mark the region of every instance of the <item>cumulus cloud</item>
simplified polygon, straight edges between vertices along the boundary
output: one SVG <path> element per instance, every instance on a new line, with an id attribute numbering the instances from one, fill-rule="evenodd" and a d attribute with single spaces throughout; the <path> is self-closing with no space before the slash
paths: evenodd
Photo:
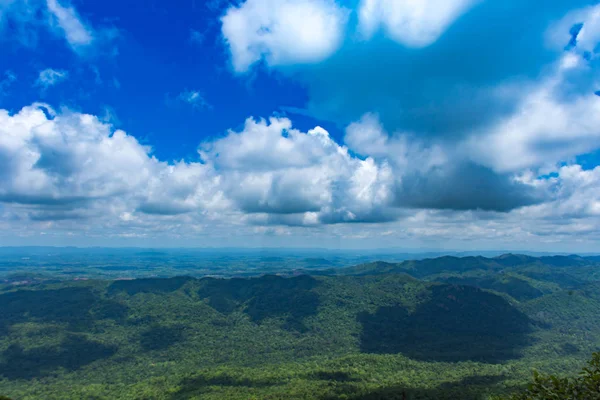
<path id="1" fill-rule="evenodd" d="M 0 111 L 0 163 L 2 167 L 2 184 L 0 190 L 0 198 L 6 202 L 40 205 L 55 205 L 66 206 L 134 191 L 152 174 L 152 167 L 156 162 L 148 156 L 148 150 L 139 144 L 134 138 L 119 130 L 112 133 L 109 126 L 100 122 L 95 116 L 68 112 L 59 115 L 46 105 L 39 104 L 24 108 L 12 116 L 5 110 Z"/>
<path id="2" fill-rule="evenodd" d="M 264 58 L 268 65 L 277 66 L 301 63 L 313 63 L 322 61 L 332 55 L 341 45 L 348 30 L 347 25 L 354 12 L 358 23 L 351 26 L 352 32 L 363 39 L 370 39 L 382 28 L 390 38 L 408 47 L 424 47 L 435 42 L 450 24 L 480 0 L 454 0 L 450 1 L 430 0 L 405 1 L 401 2 L 390 0 L 361 0 L 355 10 L 343 8 L 333 0 L 287 0 L 283 1 L 263 0 L 247 0 L 240 5 L 230 7 L 222 19 L 222 33 L 230 49 L 234 68 L 238 72 L 246 72 L 251 65 Z"/>
<path id="3" fill-rule="evenodd" d="M 447 29 L 449 25 L 479 0 L 418 0 L 406 1 L 384 0 L 361 0 L 358 11 L 359 17 L 358 29 L 367 39 L 372 37 L 381 26 L 389 36 L 400 43 L 412 47 L 423 47 L 435 42 L 442 33 Z"/>
<path id="4" fill-rule="evenodd" d="M 592 169 L 584 169 L 581 165 L 571 164 L 560 167 L 554 175 L 547 180 L 538 182 L 539 185 L 547 186 L 554 194 L 553 200 L 522 210 L 521 213 L 529 212 L 531 217 L 541 220 L 560 221 L 586 220 L 591 223 L 594 218 L 600 217 L 600 166 Z"/>
<path id="5" fill-rule="evenodd" d="M 448 165 L 443 168 L 436 168 L 429 171 L 425 174 L 413 173 L 404 177 L 399 185 L 396 200 L 397 204 L 406 207 L 412 207 L 424 209 L 477 210 L 505 212 L 522 207 L 543 202 L 548 198 L 543 192 L 508 175 L 498 174 L 487 168 L 469 163 L 458 163 L 458 165 Z"/>
<path id="6" fill-rule="evenodd" d="M 177 215 L 195 211 L 200 212 L 209 211 L 222 211 L 230 208 L 230 202 L 224 196 L 219 186 L 220 178 L 211 167 L 198 163 L 186 163 L 182 161 L 173 164 L 159 163 L 154 173 L 145 184 L 137 210 L 147 214 L 170 215 Z"/>
<path id="7" fill-rule="evenodd" d="M 271 66 L 287 65 L 297 63 L 311 63 L 323 60 L 338 48 L 342 41 L 348 13 L 333 0 L 248 0 L 240 5 L 230 7 L 222 18 L 222 32 L 231 52 L 233 68 L 238 72 L 245 72 L 253 64 L 263 59 Z"/>
<path id="8" fill-rule="evenodd" d="M 574 82 L 568 78 L 577 73 L 591 73 L 591 67 L 584 59 L 568 52 L 556 65 L 553 72 L 536 84 L 528 86 L 514 113 L 485 128 L 484 131 L 475 132 L 468 142 L 468 151 L 476 161 L 500 171 L 515 171 L 520 169 L 551 165 L 570 159 L 576 155 L 588 153 L 596 149 L 600 138 L 600 97 L 594 94 L 593 87 L 585 87 L 581 90 L 572 91 Z M 565 95 L 564 88 L 572 92 Z"/>
<path id="9" fill-rule="evenodd" d="M 113 234 L 117 237 L 146 237 L 165 234 L 178 238 L 203 232 L 208 235 L 257 234 L 314 238 L 337 237 L 343 240 L 389 240 L 392 245 L 405 240 L 468 240 L 554 243 L 574 233 L 585 234 L 585 240 L 600 240 L 600 168 L 589 169 L 577 164 L 576 156 L 598 149 L 600 104 L 597 48 L 600 41 L 599 6 L 589 7 L 588 0 L 548 0 L 542 9 L 534 0 L 481 1 L 414 1 L 360 0 L 351 4 L 325 0 L 247 0 L 224 10 L 221 30 L 236 73 L 245 73 L 261 62 L 307 87 L 306 113 L 346 127 L 343 141 L 336 140 L 322 127 L 299 131 L 288 118 L 250 119 L 239 129 L 199 144 L 197 160 L 160 160 L 134 137 L 109 125 L 106 119 L 67 110 L 58 112 L 38 103 L 17 112 L 0 111 L 0 226 L 23 232 L 37 228 L 55 232 L 78 228 L 90 235 Z M 97 44 L 102 35 L 65 0 L 0 2 L 0 26 L 9 21 L 26 43 L 40 27 L 62 36 L 75 52 Z M 187 90 L 173 100 L 204 108 L 206 104 L 199 91 Z M 67 75 L 50 69 L 43 80 L 48 87 Z"/>
<path id="10" fill-rule="evenodd" d="M 436 149 L 414 143 L 401 134 L 388 134 L 375 115 L 368 115 L 348 128 L 345 141 L 352 150 L 332 139 L 326 130 L 318 127 L 306 132 L 295 129 L 290 120 L 283 118 L 264 120 L 248 119 L 243 128 L 200 144 L 198 160 L 167 162 L 153 157 L 151 148 L 140 144 L 134 137 L 112 127 L 94 116 L 66 110 L 56 112 L 46 104 L 34 104 L 12 114 L 5 110 L 0 111 L 0 202 L 3 206 L 0 224 L 15 227 L 17 234 L 28 235 L 41 230 L 58 236 L 75 234 L 90 237 L 140 238 L 165 237 L 184 239 L 205 235 L 228 237 L 234 229 L 238 235 L 273 235 L 280 237 L 306 238 L 322 244 L 336 237 L 346 241 L 358 240 L 378 246 L 381 241 L 452 240 L 458 236 L 463 240 L 538 240 L 545 243 L 573 232 L 588 232 L 591 236 L 600 225 L 600 168 L 585 169 L 576 164 L 564 165 L 549 177 L 541 177 L 527 170 L 514 174 L 500 174 L 480 165 L 460 162 L 441 145 Z M 390 224 L 382 237 L 381 222 Z"/>
<path id="11" fill-rule="evenodd" d="M 402 132 L 390 135 L 384 128 L 376 115 L 367 114 L 358 121 L 349 125 L 346 130 L 345 141 L 352 150 L 360 154 L 371 156 L 378 160 L 386 160 L 394 168 L 395 186 L 394 206 L 411 208 L 461 210 L 486 210 L 504 212 L 544 201 L 546 197 L 543 192 L 530 183 L 524 183 L 515 176 L 508 173 L 497 173 L 487 167 L 471 162 L 451 143 L 424 141 Z"/>
<path id="12" fill-rule="evenodd" d="M 450 162 L 451 152 L 453 150 L 444 147 L 442 142 L 427 142 L 410 133 L 398 131 L 391 134 L 387 132 L 377 114 L 368 113 L 346 127 L 344 141 L 354 152 L 363 156 L 371 156 L 377 159 L 386 159 L 391 161 L 398 170 L 405 171 L 410 170 L 427 171 L 433 168 L 440 167 Z"/>
<path id="13" fill-rule="evenodd" d="M 4 204 L 4 218 L 57 226 L 89 226 L 92 219 L 120 234 L 141 237 L 163 231 L 175 236 L 211 230 L 221 232 L 242 231 L 280 236 L 324 233 L 349 238 L 380 238 L 376 226 L 383 222 L 390 224 L 391 240 L 425 238 L 450 240 L 460 234 L 467 240 L 553 240 L 574 231 L 593 235 L 600 228 L 599 171 L 574 164 L 575 156 L 598 149 L 600 103 L 596 57 L 596 7 L 572 10 L 585 2 L 573 4 L 552 0 L 543 14 L 532 1 L 505 3 L 459 1 L 439 3 L 435 1 L 398 3 L 381 0 L 362 0 L 354 13 L 329 0 L 250 0 L 227 9 L 222 19 L 222 33 L 230 49 L 234 70 L 242 74 L 259 61 L 301 80 L 308 89 L 307 113 L 347 126 L 341 143 L 320 126 L 306 131 L 295 129 L 290 118 L 248 119 L 242 128 L 199 144 L 197 160 L 159 160 L 132 136 L 91 115 L 68 111 L 56 112 L 46 105 L 31 105 L 14 114 L 0 111 L 0 203 Z M 71 7 L 54 2 L 58 15 L 53 21 L 73 46 L 86 46 L 86 32 L 92 32 Z M 175 100 L 197 107 L 207 106 L 199 91 L 185 90 Z M 45 87 L 60 82 L 61 71 L 47 70 Z M 494 19 L 494 26 L 475 23 Z"/>
<path id="14" fill-rule="evenodd" d="M 299 79 L 308 89 L 307 114 L 347 126 L 345 142 L 355 154 L 373 159 L 378 166 L 385 162 L 393 172 L 394 206 L 432 209 L 508 211 L 547 201 L 549 194 L 542 186 L 519 178 L 523 174 L 543 175 L 540 171 L 555 171 L 557 165 L 598 148 L 600 97 L 594 93 L 600 89 L 600 77 L 595 52 L 600 41 L 600 6 L 588 6 L 585 0 L 566 3 L 558 0 L 547 2 L 542 10 L 535 1 L 484 2 L 465 0 L 439 2 L 434 0 L 398 2 L 382 0 L 361 0 L 352 12 L 345 38 L 339 47 L 316 65 L 303 65 L 298 61 L 292 72 L 273 63 L 268 64 L 294 79 Z M 223 33 L 233 47 L 236 39 L 227 35 Z M 237 56 L 231 46 L 234 61 Z"/>
<path id="15" fill-rule="evenodd" d="M 202 145 L 201 154 L 205 162 L 212 164 L 221 175 L 223 187 L 240 209 L 247 213 L 280 214 L 299 214 L 295 217 L 285 217 L 287 221 L 294 220 L 293 224 L 322 222 L 361 221 L 372 218 L 375 209 L 387 207 L 390 201 L 391 172 L 387 164 L 376 164 L 371 158 L 361 159 L 351 156 L 346 148 L 336 143 L 323 128 L 317 127 L 305 133 L 292 128 L 291 120 L 284 118 L 272 118 L 268 121 L 247 120 L 243 132 L 230 132 L 225 138 Z M 280 222 L 282 217 L 275 217 Z"/>
<path id="16" fill-rule="evenodd" d="M 460 0 L 452 1 L 411 1 L 363 0 L 353 9 L 339 46 L 313 66 L 289 57 L 292 69 L 272 62 L 267 64 L 293 79 L 299 80 L 308 90 L 307 113 L 319 119 L 333 121 L 344 126 L 355 121 L 367 112 L 376 112 L 387 130 L 408 132 L 420 137 L 451 138 L 469 136 L 475 127 L 483 130 L 499 119 L 515 114 L 527 91 L 517 89 L 535 83 L 561 56 L 570 39 L 570 23 L 580 19 L 579 13 L 562 25 L 554 28 L 551 21 L 559 21 L 575 9 L 589 3 L 585 0 L 569 2 L 551 0 L 542 8 L 533 0 L 510 0 L 505 2 Z M 230 45 L 231 55 L 235 65 L 240 53 L 236 48 L 236 42 L 243 49 L 249 48 L 245 41 L 228 34 L 223 23 L 223 35 Z M 585 38 L 593 38 L 591 21 L 578 36 L 581 46 L 594 49 Z M 549 46 L 545 38 L 550 28 L 563 32 L 555 35 L 560 46 Z M 248 22 L 257 23 L 262 18 L 248 13 Z M 259 60 L 258 53 L 243 52 L 253 60 Z M 579 87 L 591 77 L 577 77 Z M 287 50 L 296 52 L 298 45 L 288 45 Z M 246 61 L 240 69 L 245 71 L 251 63 Z M 384 29 L 385 35 L 374 34 L 379 29 Z M 230 8 L 232 14 L 243 8 Z M 589 19 L 590 10 L 583 9 Z"/>
<path id="17" fill-rule="evenodd" d="M 331 139 L 326 131 L 318 127 L 306 133 L 293 129 L 289 120 L 274 118 L 269 121 L 248 119 L 242 132 L 230 132 L 227 136 L 202 144 L 198 162 L 163 162 L 152 156 L 150 148 L 142 145 L 133 137 L 120 130 L 115 130 L 95 116 L 68 111 L 58 113 L 45 104 L 34 104 L 12 115 L 4 109 L 0 114 L 0 202 L 29 209 L 31 216 L 37 219 L 81 217 L 104 204 L 111 204 L 111 215 L 141 215 L 174 216 L 189 213 L 224 216 L 228 213 L 259 214 L 266 216 L 289 215 L 282 223 L 299 224 L 312 224 L 391 219 L 393 212 L 384 211 L 391 200 L 391 170 L 385 163 L 379 164 L 370 158 L 362 159 L 350 155 L 347 149 Z"/>
<path id="18" fill-rule="evenodd" d="M 230 131 L 226 136 L 201 144 L 198 162 L 165 162 L 154 158 L 149 149 L 121 130 L 114 130 L 95 116 L 66 111 L 59 113 L 42 104 L 28 107 L 13 115 L 4 110 L 1 115 L 0 156 L 3 171 L 0 198 L 3 202 L 33 207 L 48 219 L 53 215 L 65 217 L 80 209 L 92 209 L 100 202 L 118 199 L 113 205 L 116 213 L 174 216 L 189 213 L 254 215 L 248 222 L 265 224 L 310 225 L 361 222 L 382 222 L 397 219 L 405 208 L 510 210 L 536 202 L 534 185 L 505 176 L 497 176 L 481 167 L 456 168 L 430 149 L 421 149 L 419 154 L 404 150 L 404 154 L 395 151 L 405 145 L 395 138 L 385 138 L 391 145 L 386 149 L 365 148 L 374 155 L 358 157 L 336 142 L 320 126 L 306 132 L 293 129 L 290 119 L 273 117 L 269 121 L 248 119 L 240 132 Z M 354 146 L 361 143 L 356 131 L 380 128 L 373 116 L 366 116 L 361 123 L 366 126 L 353 125 L 347 130 Z M 418 168 L 412 166 L 416 158 L 422 158 Z"/>

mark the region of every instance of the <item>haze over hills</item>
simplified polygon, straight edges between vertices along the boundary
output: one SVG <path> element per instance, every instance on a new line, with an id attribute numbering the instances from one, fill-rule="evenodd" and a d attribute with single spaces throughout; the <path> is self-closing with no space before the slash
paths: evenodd
<path id="1" fill-rule="evenodd" d="M 204 276 L 208 275 L 225 276 L 252 276 L 270 271 L 276 273 L 306 268 L 311 270 L 332 267 L 347 267 L 375 261 L 384 261 L 392 263 L 408 260 L 418 260 L 443 256 L 461 257 L 476 256 L 496 257 L 508 253 L 500 251 L 475 252 L 427 251 L 397 249 L 363 250 L 324 249 L 246 248 L 112 248 L 95 247 L 89 248 L 36 246 L 38 247 L 0 247 L 0 277 L 17 272 L 55 275 L 60 274 L 65 277 L 126 278 L 156 276 L 168 277 L 175 275 Z M 551 256 L 557 254 L 530 252 L 528 256 Z"/>
<path id="2" fill-rule="evenodd" d="M 0 393 L 19 399 L 129 398 L 162 399 L 245 399 L 250 398 L 385 399 L 484 399 L 491 394 L 505 395 L 526 385 L 532 367 L 561 375 L 574 373 L 594 351 L 600 350 L 600 260 L 592 256 L 534 256 L 507 254 L 490 258 L 479 256 L 457 257 L 451 256 L 396 262 L 370 262 L 348 267 L 318 264 L 309 268 L 294 258 L 275 258 L 262 272 L 258 266 L 251 277 L 215 278 L 179 276 L 179 269 L 162 266 L 161 274 L 172 277 L 119 280 L 74 278 L 58 268 L 33 278 L 5 275 L 0 291 Z M 276 276 L 274 264 L 281 263 Z"/>

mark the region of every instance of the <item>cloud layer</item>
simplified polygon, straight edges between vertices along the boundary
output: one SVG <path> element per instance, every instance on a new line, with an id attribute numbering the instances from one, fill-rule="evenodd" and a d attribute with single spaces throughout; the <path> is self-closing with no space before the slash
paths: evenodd
<path id="1" fill-rule="evenodd" d="M 595 2 L 550 0 L 541 7 L 534 1 L 425 0 L 400 2 L 381 0 L 362 0 L 348 3 L 311 3 L 319 16 L 329 9 L 346 10 L 346 24 L 333 24 L 336 40 L 326 40 L 331 46 L 317 58 L 294 59 L 320 47 L 307 41 L 298 53 L 286 54 L 287 63 L 270 60 L 271 47 L 253 56 L 251 62 L 239 64 L 238 37 L 230 33 L 236 29 L 258 35 L 256 27 L 224 19 L 222 33 L 231 53 L 235 72 L 245 72 L 263 60 L 262 66 L 295 80 L 309 89 L 304 114 L 346 126 L 344 142 L 350 153 L 389 172 L 385 185 L 388 194 L 383 208 L 406 227 L 421 218 L 429 224 L 418 231 L 422 237 L 469 233 L 468 225 L 484 237 L 491 231 L 514 237 L 556 237 L 582 231 L 589 237 L 596 234 L 596 169 L 588 170 L 577 164 L 577 157 L 598 150 L 600 130 L 600 85 L 598 49 L 600 41 L 600 7 Z M 228 10 L 227 15 L 267 2 L 249 0 Z M 290 43 L 285 35 L 269 30 L 269 41 Z M 305 16 L 294 22 L 308 27 L 313 20 Z M 276 26 L 280 19 L 273 13 L 269 24 Z M 412 216 L 406 217 L 407 210 L 414 210 Z"/>
<path id="2" fill-rule="evenodd" d="M 242 132 L 229 132 L 227 136 L 201 145 L 197 162 L 163 162 L 151 156 L 151 149 L 140 144 L 135 138 L 100 121 L 97 117 L 65 110 L 58 113 L 45 104 L 34 104 L 13 115 L 4 110 L 0 114 L 0 161 L 3 172 L 0 187 L 0 201 L 24 207 L 34 212 L 66 217 L 107 202 L 120 213 L 138 213 L 162 215 L 175 215 L 188 213 L 237 212 L 253 215 L 256 221 L 273 216 L 284 224 L 311 224 L 343 222 L 359 222 L 384 216 L 374 216 L 374 208 L 391 206 L 392 173 L 387 163 L 377 164 L 371 158 L 361 159 L 351 156 L 346 148 L 335 143 L 324 129 L 318 127 L 305 133 L 292 128 L 291 121 L 284 118 L 273 118 L 269 121 L 248 119 Z"/>
<path id="3" fill-rule="evenodd" d="M 293 117 L 248 118 L 242 127 L 211 139 L 198 139 L 197 156 L 183 160 L 160 159 L 130 133 L 115 129 L 102 118 L 65 108 L 58 110 L 37 102 L 18 111 L 0 110 L 0 228 L 17 230 L 20 236 L 44 231 L 96 235 L 195 237 L 264 234 L 295 237 L 389 240 L 392 244 L 402 241 L 501 241 L 557 243 L 564 239 L 594 243 L 600 239 L 600 167 L 586 165 L 579 159 L 600 149 L 600 78 L 599 74 L 600 6 L 587 0 L 548 0 L 542 7 L 534 0 L 414 0 L 408 1 L 374 0 L 247 0 L 225 8 L 220 18 L 222 43 L 228 51 L 232 75 L 245 81 L 255 68 L 265 70 L 271 78 L 290 80 L 307 90 L 304 114 L 336 125 L 343 132 L 342 139 L 318 126 L 301 130 L 294 127 Z M 96 27 L 65 0 L 0 1 L 0 39 L 17 40 L 32 47 L 41 31 L 59 38 L 78 55 L 87 54 L 113 38 L 113 30 Z M 211 108 L 199 90 L 184 90 L 173 100 L 210 113 Z M 47 88 L 67 78 L 66 71 L 47 69 L 40 73 L 37 86 Z M 0 96 L 16 78 L 11 72 L 0 83 Z M 17 35 L 6 37 L 7 25 Z"/>
<path id="4" fill-rule="evenodd" d="M 223 36 L 229 47 L 235 71 L 242 72 L 265 56 L 265 65 L 301 82 L 308 88 L 309 98 L 306 111 L 315 117 L 347 125 L 369 112 L 377 113 L 387 130 L 408 132 L 421 137 L 449 138 L 462 137 L 490 128 L 497 120 L 520 114 L 531 89 L 539 85 L 560 60 L 573 37 L 571 30 L 574 24 L 584 24 L 568 51 L 588 63 L 598 41 L 598 6 L 590 7 L 587 0 L 564 1 L 550 0 L 543 8 L 533 0 L 484 1 L 466 0 L 438 1 L 430 0 L 408 1 L 363 0 L 346 9 L 337 3 L 310 1 L 315 10 L 310 16 L 292 13 L 284 18 L 293 18 L 293 23 L 306 28 L 331 9 L 347 10 L 347 25 L 331 23 L 332 35 L 321 34 L 318 44 L 310 41 L 298 43 L 298 35 L 245 23 L 261 21 L 259 17 L 243 10 L 261 6 L 274 10 L 266 1 L 250 0 L 228 10 L 222 26 Z M 595 63 L 591 67 L 581 66 L 553 88 L 552 100 L 558 103 L 571 102 L 568 96 L 590 94 L 596 90 L 592 84 L 597 74 Z M 268 37 L 270 43 L 278 43 L 286 52 L 280 61 L 277 55 L 280 47 L 245 42 L 254 35 Z M 274 12 L 266 25 L 278 26 L 285 19 Z M 240 49 L 252 49 L 257 52 L 243 51 L 253 61 L 240 63 Z M 226 18 L 243 13 L 246 18 L 242 22 Z M 321 56 L 312 59 L 302 57 L 315 51 Z M 326 52 L 318 52 L 324 43 L 331 44 Z"/>
<path id="5" fill-rule="evenodd" d="M 216 231 L 226 235 L 233 229 L 249 234 L 253 229 L 260 234 L 303 235 L 298 229 L 319 229 L 313 235 L 332 233 L 353 239 L 356 235 L 375 238 L 403 237 L 408 240 L 449 237 L 460 228 L 477 230 L 483 238 L 494 238 L 504 229 L 522 229 L 520 235 L 550 236 L 552 228 L 561 231 L 594 229 L 600 220 L 600 172 L 573 165 L 563 166 L 550 178 L 540 178 L 525 173 L 501 175 L 472 163 L 456 164 L 444 148 L 431 149 L 386 133 L 375 115 L 368 115 L 347 128 L 346 146 L 336 142 L 320 126 L 306 132 L 294 129 L 289 118 L 272 118 L 268 121 L 248 119 L 242 129 L 200 145 L 196 161 L 162 161 L 152 155 L 152 149 L 139 143 L 136 138 L 101 121 L 97 117 L 68 110 L 56 111 L 44 104 L 33 104 L 14 114 L 0 110 L 0 203 L 4 205 L 2 220 L 24 222 L 20 228 L 29 234 L 41 229 L 103 235 L 110 234 L 126 237 L 179 236 L 190 237 Z M 381 222 L 387 222 L 389 229 L 382 230 Z M 355 230 L 356 222 L 364 227 Z"/>

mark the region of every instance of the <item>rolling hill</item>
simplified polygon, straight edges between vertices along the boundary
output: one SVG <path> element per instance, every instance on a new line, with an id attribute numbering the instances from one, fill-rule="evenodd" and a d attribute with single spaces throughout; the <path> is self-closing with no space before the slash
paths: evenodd
<path id="1" fill-rule="evenodd" d="M 144 399 L 309 399 L 388 399 L 483 399 L 492 394 L 506 394 L 525 385 L 532 367 L 561 375 L 575 372 L 600 344 L 600 287 L 597 260 L 579 257 L 539 257 L 508 255 L 497 257 L 446 257 L 398 263 L 371 263 L 348 268 L 321 270 L 312 274 L 293 274 L 224 279 L 183 277 L 124 280 L 36 280 L 24 285 L 0 285 L 0 393 L 16 399 L 100 399 L 109 398 Z"/>

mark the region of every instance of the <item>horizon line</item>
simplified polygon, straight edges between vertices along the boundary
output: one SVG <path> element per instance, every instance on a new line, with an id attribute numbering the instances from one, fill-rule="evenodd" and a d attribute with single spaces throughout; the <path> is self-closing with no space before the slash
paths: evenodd
<path id="1" fill-rule="evenodd" d="M 480 250 L 450 249 L 414 248 L 383 247 L 381 248 L 345 248 L 323 247 L 289 247 L 263 246 L 259 247 L 243 246 L 217 246 L 195 247 L 164 247 L 150 246 L 146 247 L 140 246 L 70 246 L 36 245 L 8 246 L 0 245 L 0 250 L 15 249 L 42 249 L 46 248 L 50 249 L 105 250 L 143 250 L 166 251 L 173 250 L 206 251 L 214 250 L 223 251 L 229 250 L 244 251 L 311 251 L 334 252 L 363 252 L 367 253 L 380 252 L 392 252 L 398 254 L 420 254 L 435 253 L 439 254 L 452 253 L 456 254 L 465 253 L 477 254 L 488 253 L 498 253 L 498 255 L 506 255 L 510 254 L 517 255 L 539 254 L 546 255 L 564 255 L 568 256 L 599 255 L 600 252 L 581 252 L 526 250 L 492 249 Z"/>

